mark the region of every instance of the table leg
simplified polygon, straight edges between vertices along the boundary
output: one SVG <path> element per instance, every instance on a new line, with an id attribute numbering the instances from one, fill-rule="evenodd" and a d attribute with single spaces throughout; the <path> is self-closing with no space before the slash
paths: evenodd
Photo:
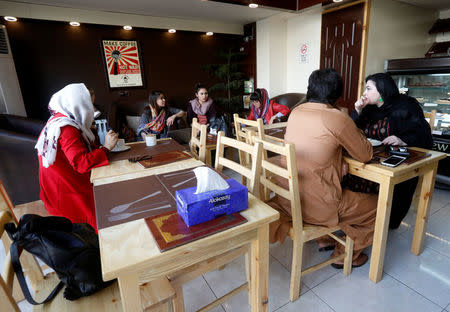
<path id="1" fill-rule="evenodd" d="M 140 293 L 140 288 L 138 282 L 138 277 L 136 273 L 127 273 L 120 276 L 119 275 L 118 280 L 123 310 L 124 311 L 141 311 L 142 309 Z"/>
<path id="2" fill-rule="evenodd" d="M 389 221 L 390 217 L 393 193 L 394 185 L 390 177 L 384 177 L 383 181 L 380 184 L 380 188 L 378 198 L 377 210 L 374 234 L 371 258 L 369 277 L 372 281 L 376 283 L 381 280 L 382 275 L 388 230 Z"/>
<path id="3" fill-rule="evenodd" d="M 269 224 L 262 226 L 258 229 L 257 239 L 251 244 L 251 286 L 250 294 L 251 292 L 251 309 L 253 312 L 258 311 L 267 311 L 268 305 L 268 283 L 269 261 Z"/>
<path id="4" fill-rule="evenodd" d="M 428 171 L 424 174 L 422 184 L 420 191 L 419 203 L 418 205 L 417 214 L 411 250 L 412 254 L 419 255 L 423 251 L 425 236 L 426 229 L 428 221 L 428 217 L 434 189 L 435 180 L 437 169 L 437 163 L 435 163 L 433 167 Z"/>

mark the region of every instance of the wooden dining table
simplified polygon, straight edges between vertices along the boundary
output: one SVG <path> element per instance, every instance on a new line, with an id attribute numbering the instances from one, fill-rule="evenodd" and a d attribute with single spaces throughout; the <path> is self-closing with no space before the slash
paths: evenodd
<path id="1" fill-rule="evenodd" d="M 249 193 L 248 209 L 241 212 L 247 222 L 228 229 L 163 252 L 161 252 L 144 219 L 135 220 L 103 228 L 98 230 L 103 280 L 118 279 L 122 304 L 124 311 L 141 311 L 140 285 L 160 278 L 189 267 L 215 256 L 221 255 L 234 249 L 249 245 L 251 250 L 250 255 L 251 278 L 249 287 L 250 291 L 250 300 L 252 311 L 267 311 L 268 301 L 269 240 L 269 224 L 279 218 L 279 213 Z M 100 186 L 105 184 L 131 180 L 151 175 L 174 172 L 179 170 L 205 165 L 201 161 L 193 159 L 187 159 L 164 165 L 145 169 L 138 165 L 127 160 L 120 160 L 111 163 L 107 166 L 93 169 L 91 179 L 94 186 Z"/>
<path id="2" fill-rule="evenodd" d="M 376 163 L 371 163 L 365 164 L 353 159 L 350 157 L 344 157 L 344 159 L 349 165 L 349 173 L 362 178 L 379 183 L 379 189 L 377 211 L 371 257 L 369 277 L 375 283 L 381 280 L 382 276 L 388 231 L 394 187 L 397 184 L 415 177 L 419 177 L 422 181 L 421 185 L 419 203 L 411 248 L 413 254 L 418 255 L 423 251 L 424 241 L 430 207 L 432 199 L 438 162 L 447 156 L 443 153 L 419 148 L 410 148 L 410 149 L 431 154 L 430 156 L 409 164 L 402 164 L 397 167 L 389 167 Z"/>

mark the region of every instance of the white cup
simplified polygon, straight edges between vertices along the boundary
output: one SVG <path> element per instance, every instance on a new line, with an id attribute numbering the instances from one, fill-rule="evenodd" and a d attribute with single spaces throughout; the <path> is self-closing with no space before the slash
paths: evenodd
<path id="1" fill-rule="evenodd" d="M 119 148 L 123 148 L 125 145 L 125 140 L 123 139 L 118 139 L 117 143 L 117 147 Z"/>
<path id="2" fill-rule="evenodd" d="M 147 147 L 148 146 L 155 146 L 157 144 L 156 135 L 154 134 L 146 134 L 145 139 Z"/>

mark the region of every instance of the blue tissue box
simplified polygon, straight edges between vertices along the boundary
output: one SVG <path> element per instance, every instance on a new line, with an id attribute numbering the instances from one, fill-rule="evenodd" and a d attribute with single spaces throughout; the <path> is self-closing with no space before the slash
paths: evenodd
<path id="1" fill-rule="evenodd" d="M 187 188 L 175 192 L 178 213 L 183 219 L 187 226 L 191 226 L 214 219 L 218 216 L 232 213 L 247 209 L 248 207 L 248 189 L 233 179 L 229 179 L 225 181 L 231 186 L 227 189 L 218 191 L 216 190 L 198 194 L 194 194 L 196 190 L 196 187 Z"/>

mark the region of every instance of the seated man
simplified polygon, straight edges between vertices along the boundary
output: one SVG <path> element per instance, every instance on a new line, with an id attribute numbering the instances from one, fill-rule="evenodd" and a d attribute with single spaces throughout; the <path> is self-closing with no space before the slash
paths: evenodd
<path id="1" fill-rule="evenodd" d="M 361 253 L 364 248 L 372 244 L 377 204 L 377 195 L 352 192 L 348 190 L 342 190 L 340 182 L 345 170 L 343 165 L 342 154 L 342 148 L 346 149 L 353 158 L 364 163 L 372 159 L 372 147 L 363 134 L 355 125 L 350 117 L 335 107 L 335 103 L 342 93 L 343 85 L 341 76 L 333 69 L 315 70 L 310 76 L 307 94 L 307 102 L 294 109 L 289 117 L 285 137 L 285 142 L 295 144 L 299 181 L 299 188 L 303 219 L 305 223 L 330 227 L 339 225 L 345 233 L 351 237 L 354 241 L 353 267 L 361 266 L 368 260 L 367 255 Z M 283 227 L 271 225 L 271 237 L 281 237 L 276 232 Z M 338 244 L 334 251 L 335 255 L 344 253 L 343 246 Z M 334 267 L 341 268 L 343 263 L 335 263 Z"/>

